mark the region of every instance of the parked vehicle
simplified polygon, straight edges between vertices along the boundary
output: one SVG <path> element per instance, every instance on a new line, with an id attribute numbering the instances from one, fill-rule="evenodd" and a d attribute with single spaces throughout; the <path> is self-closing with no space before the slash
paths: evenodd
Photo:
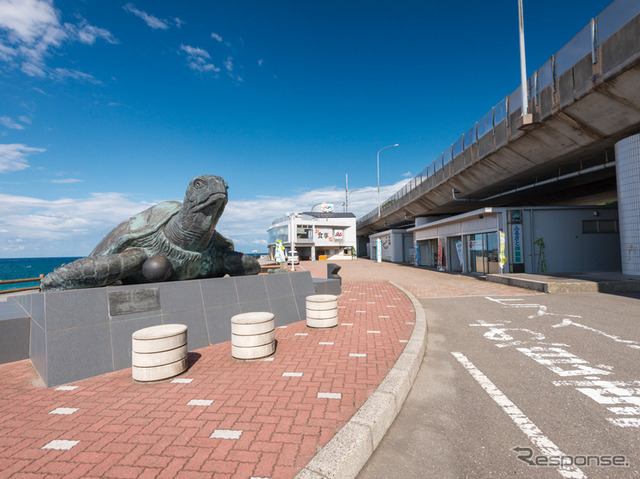
<path id="1" fill-rule="evenodd" d="M 297 252 L 295 251 L 293 252 L 289 252 L 287 256 L 287 263 L 290 264 L 299 264 L 299 257 Z"/>

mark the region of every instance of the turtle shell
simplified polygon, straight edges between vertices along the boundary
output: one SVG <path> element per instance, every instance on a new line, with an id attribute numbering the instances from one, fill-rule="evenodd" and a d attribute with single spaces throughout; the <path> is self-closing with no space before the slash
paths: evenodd
<path id="1" fill-rule="evenodd" d="M 120 224 L 102 239 L 89 256 L 101 256 L 115 254 L 119 253 L 136 246 L 136 241 L 155 233 L 180 211 L 182 203 L 174 201 L 166 201 L 151 207 L 139 213 Z"/>

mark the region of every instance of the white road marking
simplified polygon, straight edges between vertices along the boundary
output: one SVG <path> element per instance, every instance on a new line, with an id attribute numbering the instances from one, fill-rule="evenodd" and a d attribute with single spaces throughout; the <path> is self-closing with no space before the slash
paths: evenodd
<path id="1" fill-rule="evenodd" d="M 560 457 L 565 455 L 550 439 L 546 437 L 538 427 L 505 395 L 496 387 L 494 383 L 471 363 L 468 358 L 461 353 L 457 352 L 450 353 L 458 360 L 487 393 L 503 410 L 538 449 L 547 457 Z M 567 479 L 577 479 L 586 477 L 580 469 L 574 466 L 568 466 L 556 469 L 561 476 Z"/>
<path id="2" fill-rule="evenodd" d="M 235 440 L 240 439 L 243 432 L 242 430 L 221 430 L 217 429 L 211 434 L 210 438 L 229 439 Z"/>
<path id="3" fill-rule="evenodd" d="M 210 406 L 215 401 L 211 400 L 193 399 L 187 403 L 187 405 L 194 406 Z"/>
<path id="4" fill-rule="evenodd" d="M 61 440 L 53 440 L 41 448 L 42 449 L 65 450 L 69 450 L 79 443 L 81 441 Z"/>
<path id="5" fill-rule="evenodd" d="M 78 408 L 64 408 L 60 407 L 62 408 L 57 408 L 48 413 L 50 414 L 63 415 L 68 415 L 72 414 L 77 411 L 78 411 Z"/>
<path id="6" fill-rule="evenodd" d="M 552 326 L 553 328 L 557 328 L 564 327 L 572 325 L 586 330 L 591 331 L 620 343 L 625 344 L 636 349 L 640 348 L 640 342 L 637 341 L 621 339 L 619 336 L 613 335 L 579 323 L 578 323 L 566 318 L 560 323 Z"/>
<path id="7" fill-rule="evenodd" d="M 588 365 L 588 361 L 584 360 L 561 348 L 551 347 L 552 348 L 536 347 L 530 348 L 516 348 L 521 352 L 534 360 L 540 364 L 544 365 L 553 372 L 562 377 L 576 376 L 608 375 L 613 372 L 600 368 L 596 368 Z M 568 369 L 558 366 L 561 364 L 567 364 L 573 366 Z"/>
<path id="8" fill-rule="evenodd" d="M 342 398 L 341 393 L 322 392 L 318 392 L 317 394 L 317 398 L 334 399 L 340 399 Z"/>

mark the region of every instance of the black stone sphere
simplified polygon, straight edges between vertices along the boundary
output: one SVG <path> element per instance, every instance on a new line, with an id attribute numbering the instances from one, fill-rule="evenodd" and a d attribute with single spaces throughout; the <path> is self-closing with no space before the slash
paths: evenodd
<path id="1" fill-rule="evenodd" d="M 173 271 L 171 262 L 165 256 L 153 256 L 145 261 L 142 267 L 142 275 L 150 282 L 162 282 L 168 279 L 172 275 Z"/>

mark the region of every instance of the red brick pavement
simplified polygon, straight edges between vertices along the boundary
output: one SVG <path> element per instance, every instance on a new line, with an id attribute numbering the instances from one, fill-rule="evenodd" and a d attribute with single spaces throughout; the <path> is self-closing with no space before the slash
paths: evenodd
<path id="1" fill-rule="evenodd" d="M 276 330 L 277 350 L 272 361 L 243 362 L 231 359 L 229 342 L 190 352 L 190 369 L 176 379 L 192 379 L 189 383 L 175 383 L 170 380 L 152 384 L 133 383 L 129 369 L 73 383 L 75 390 L 44 389 L 29 360 L 0 365 L 0 478 L 201 478 L 292 478 L 316 454 L 353 415 L 384 378 L 404 348 L 413 328 L 414 314 L 410 300 L 391 284 L 385 282 L 345 283 L 339 302 L 340 326 L 329 330 L 312 330 L 303 321 Z M 53 441 L 78 441 L 69 450 L 42 449 Z M 50 414 L 58 408 L 78 408 L 70 414 Z M 319 393 L 331 393 L 329 398 L 318 398 Z"/>

